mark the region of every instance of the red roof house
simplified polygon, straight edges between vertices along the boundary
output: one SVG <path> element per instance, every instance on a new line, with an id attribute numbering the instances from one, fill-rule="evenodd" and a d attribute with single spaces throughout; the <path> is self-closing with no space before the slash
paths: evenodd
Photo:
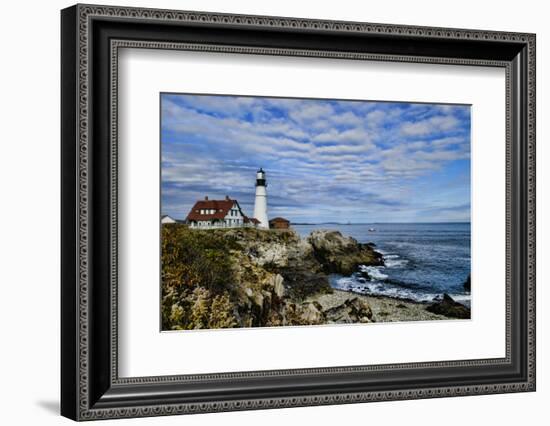
<path id="1" fill-rule="evenodd" d="M 186 220 L 191 228 L 210 229 L 214 228 L 237 227 L 250 226 L 255 227 L 260 222 L 255 219 L 247 217 L 243 212 L 237 200 L 232 199 L 227 196 L 222 200 L 210 200 L 206 196 L 204 200 L 197 201 L 191 209 Z"/>

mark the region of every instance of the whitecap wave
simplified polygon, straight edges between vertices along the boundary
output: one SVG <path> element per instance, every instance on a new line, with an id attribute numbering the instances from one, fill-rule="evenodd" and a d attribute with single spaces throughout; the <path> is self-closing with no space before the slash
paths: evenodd
<path id="1" fill-rule="evenodd" d="M 386 267 L 389 268 L 401 268 L 408 264 L 408 260 L 406 259 L 401 258 L 397 255 L 392 255 L 394 256 L 390 256 L 384 257 L 384 262 Z"/>
<path id="2" fill-rule="evenodd" d="M 353 275 L 349 277 L 332 276 L 331 285 L 335 288 L 342 290 L 349 291 L 362 294 L 378 296 L 383 296 L 400 299 L 412 300 L 418 302 L 431 302 L 442 298 L 442 293 L 433 293 L 418 289 L 405 287 L 392 283 L 381 281 L 368 281 L 359 276 Z M 470 305 L 470 296 L 462 294 L 449 294 L 454 300 L 469 307 Z M 370 277 L 374 276 L 366 268 L 381 268 L 379 267 L 365 267 L 364 272 L 369 272 Z"/>
<path id="3" fill-rule="evenodd" d="M 442 293 L 437 292 L 437 290 L 402 282 L 390 278 L 394 269 L 406 269 L 409 264 L 409 260 L 402 257 L 395 252 L 385 252 L 376 248 L 383 256 L 384 262 L 384 266 L 375 266 L 359 265 L 359 272 L 348 277 L 344 277 L 337 275 L 332 276 L 331 280 L 331 284 L 334 288 L 368 295 L 389 297 L 399 299 L 412 300 L 418 302 L 431 302 L 442 298 Z M 454 300 L 467 306 L 470 306 L 470 294 L 449 294 Z"/>
<path id="4" fill-rule="evenodd" d="M 382 270 L 386 267 L 382 266 L 363 266 L 362 271 L 367 273 L 371 279 L 381 281 L 388 279 L 388 275 L 383 273 Z"/>
<path id="5" fill-rule="evenodd" d="M 408 299 L 420 302 L 426 302 L 431 301 L 439 295 L 435 294 L 418 292 L 415 290 L 379 281 L 369 281 L 357 279 L 357 277 L 352 276 L 350 277 L 335 277 L 331 283 L 333 287 L 341 290 L 350 291 L 357 293 L 371 295 L 378 295 L 401 299 Z"/>

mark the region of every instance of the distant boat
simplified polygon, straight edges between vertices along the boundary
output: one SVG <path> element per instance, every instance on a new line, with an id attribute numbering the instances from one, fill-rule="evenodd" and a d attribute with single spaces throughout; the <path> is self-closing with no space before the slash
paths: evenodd
<path id="1" fill-rule="evenodd" d="M 368 232 L 374 232 L 377 230 L 374 228 L 368 228 Z"/>

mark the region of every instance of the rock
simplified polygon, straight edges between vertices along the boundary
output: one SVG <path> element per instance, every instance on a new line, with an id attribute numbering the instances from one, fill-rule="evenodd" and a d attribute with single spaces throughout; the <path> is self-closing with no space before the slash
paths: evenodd
<path id="1" fill-rule="evenodd" d="M 322 312 L 322 307 L 318 303 L 314 302 L 310 302 L 301 306 L 300 313 L 300 318 L 307 324 L 319 324 L 324 323 L 324 316 Z"/>
<path id="2" fill-rule="evenodd" d="M 453 300 L 449 295 L 445 293 L 440 301 L 438 300 L 426 307 L 426 310 L 430 312 L 448 317 L 463 319 L 470 319 L 471 316 L 470 309 L 463 305 Z"/>
<path id="3" fill-rule="evenodd" d="M 269 270 L 287 266 L 292 259 L 302 257 L 311 248 L 308 243 L 292 230 L 287 230 L 280 232 L 274 232 L 252 229 L 237 228 L 225 231 L 225 238 L 231 238 L 240 246 L 242 251 L 246 254 L 253 263 L 266 269 Z"/>
<path id="4" fill-rule="evenodd" d="M 471 274 L 469 274 L 467 278 L 463 284 L 464 289 L 469 292 L 471 291 Z"/>
<path id="5" fill-rule="evenodd" d="M 284 281 L 283 277 L 279 274 L 276 274 L 273 279 L 273 291 L 276 296 L 280 299 L 281 299 L 285 296 L 286 292 L 286 290 L 283 283 Z"/>
<path id="6" fill-rule="evenodd" d="M 367 323 L 372 321 L 373 315 L 372 309 L 367 302 L 357 297 L 355 297 L 345 301 L 344 303 L 335 307 L 328 309 L 325 314 L 328 321 L 338 323 Z"/>
<path id="7" fill-rule="evenodd" d="M 262 290 L 261 295 L 262 293 L 263 299 L 263 305 L 265 309 L 269 309 L 271 307 L 272 303 L 272 293 L 268 291 Z"/>
<path id="8" fill-rule="evenodd" d="M 365 301 L 356 297 L 356 298 L 350 300 L 346 302 L 346 304 L 350 312 L 350 316 L 354 316 L 361 322 L 368 322 L 373 317 L 373 313 L 369 304 Z"/>
<path id="9" fill-rule="evenodd" d="M 264 305 L 264 296 L 260 293 L 258 292 L 253 295 L 253 301 L 255 305 L 259 308 L 260 308 L 260 313 L 263 309 Z"/>
<path id="10" fill-rule="evenodd" d="M 302 300 L 311 295 L 319 293 L 329 293 L 333 291 L 329 283 L 327 275 L 322 272 L 317 272 L 313 271 L 306 265 L 293 265 L 279 270 L 288 289 L 288 296 L 292 299 L 299 301 Z"/>
<path id="11" fill-rule="evenodd" d="M 352 237 L 345 237 L 339 231 L 317 230 L 311 233 L 308 240 L 312 247 L 314 257 L 320 262 L 323 267 L 324 272 L 341 274 L 345 276 L 348 276 L 355 272 L 360 265 L 383 265 L 382 255 L 366 244 L 361 244 Z"/>
<path id="12" fill-rule="evenodd" d="M 283 244 L 273 243 L 268 245 L 266 244 L 258 245 L 257 247 L 253 247 L 249 252 L 250 257 L 260 266 L 270 266 L 274 267 L 283 266 L 288 263 L 288 251 L 287 247 Z"/>

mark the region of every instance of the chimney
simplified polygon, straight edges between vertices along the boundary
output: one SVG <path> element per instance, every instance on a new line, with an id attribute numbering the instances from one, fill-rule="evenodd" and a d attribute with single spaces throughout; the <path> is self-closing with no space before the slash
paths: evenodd
<path id="1" fill-rule="evenodd" d="M 228 202 L 230 199 L 228 195 L 226 195 L 225 198 Z"/>
<path id="2" fill-rule="evenodd" d="M 204 200 L 205 198 L 206 202 L 208 200 L 208 196 L 205 196 Z"/>

